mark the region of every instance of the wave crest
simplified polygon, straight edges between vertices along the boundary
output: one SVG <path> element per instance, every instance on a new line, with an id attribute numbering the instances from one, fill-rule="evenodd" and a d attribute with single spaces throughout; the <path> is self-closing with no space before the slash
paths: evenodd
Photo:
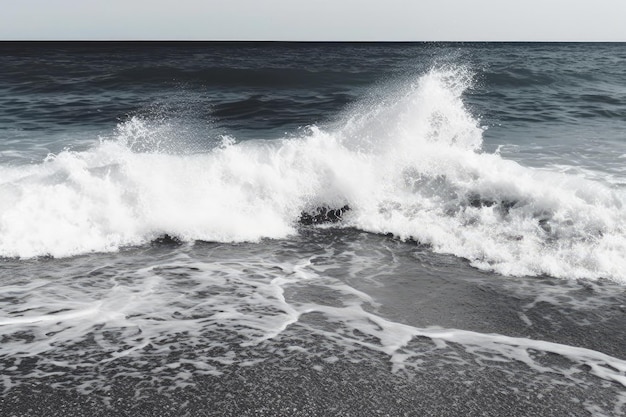
<path id="1" fill-rule="evenodd" d="M 155 126 L 135 117 L 119 126 L 116 137 L 84 152 L 65 151 L 36 166 L 2 167 L 0 214 L 0 255 L 5 257 L 68 256 L 95 251 L 113 251 L 128 245 L 140 245 L 165 234 L 184 241 L 200 240 L 234 242 L 286 237 L 296 232 L 303 212 L 314 212 L 320 207 L 336 209 L 348 207 L 338 224 L 430 244 L 435 251 L 467 258 L 474 266 L 504 274 L 523 275 L 549 274 L 557 277 L 626 279 L 626 224 L 623 193 L 582 178 L 528 168 L 494 154 L 481 152 L 482 129 L 463 103 L 463 93 L 471 84 L 471 74 L 463 69 L 430 70 L 403 89 L 355 105 L 337 128 L 310 127 L 299 138 L 238 142 L 229 137 L 197 153 L 176 151 L 177 126 Z"/>

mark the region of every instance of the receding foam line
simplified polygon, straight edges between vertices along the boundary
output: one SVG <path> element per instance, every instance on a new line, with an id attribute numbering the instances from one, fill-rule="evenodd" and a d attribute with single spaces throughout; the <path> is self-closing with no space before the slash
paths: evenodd
<path id="1" fill-rule="evenodd" d="M 594 350 L 546 341 L 492 334 L 488 334 L 456 329 L 430 328 L 419 328 L 387 320 L 375 314 L 364 311 L 359 305 L 340 308 L 325 306 L 309 307 L 307 312 L 318 311 L 338 320 L 344 321 L 364 333 L 374 336 L 380 341 L 380 345 L 365 341 L 352 340 L 352 343 L 360 344 L 374 350 L 379 350 L 390 356 L 391 362 L 399 368 L 403 367 L 409 357 L 416 354 L 401 351 L 416 337 L 425 337 L 435 341 L 449 342 L 461 345 L 469 352 L 480 357 L 484 353 L 492 353 L 508 360 L 521 362 L 539 372 L 558 372 L 553 368 L 541 365 L 530 356 L 529 352 L 532 350 L 560 355 L 576 364 L 588 366 L 592 374 L 600 378 L 618 383 L 626 388 L 626 361 Z M 435 344 L 439 346 L 446 346 L 439 343 Z"/>
<path id="2" fill-rule="evenodd" d="M 112 317 L 116 316 L 118 315 L 107 314 L 102 317 L 101 303 L 97 303 L 97 305 L 93 307 L 81 310 L 78 310 L 66 313 L 34 316 L 8 317 L 0 318 L 0 325 L 31 324 L 41 324 L 49 322 L 65 322 L 97 315 L 101 315 L 102 321 L 106 321 Z"/>

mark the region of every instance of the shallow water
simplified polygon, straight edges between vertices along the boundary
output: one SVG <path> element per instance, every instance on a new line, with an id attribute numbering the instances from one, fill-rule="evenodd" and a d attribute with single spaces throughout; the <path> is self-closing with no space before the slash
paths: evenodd
<path id="1" fill-rule="evenodd" d="M 252 413 L 267 405 L 269 414 L 280 415 L 280 408 L 293 405 L 297 414 L 330 412 L 315 390 L 326 390 L 320 380 L 337 379 L 338 409 L 349 416 L 367 410 L 373 414 L 427 412 L 500 413 L 505 405 L 514 413 L 544 413 L 547 406 L 556 415 L 584 415 L 589 410 L 600 410 L 608 416 L 623 412 L 626 361 L 623 350 L 625 294 L 622 286 L 606 282 L 568 282 L 552 278 L 503 278 L 475 270 L 462 260 L 446 255 L 433 255 L 428 248 L 362 232 L 304 228 L 298 238 L 253 244 L 197 243 L 193 245 L 135 248 L 108 255 L 90 255 L 58 260 L 5 261 L 3 271 L 3 308 L 8 317 L 3 322 L 4 410 L 39 413 L 24 396 L 40 391 L 46 405 L 35 402 L 44 411 L 66 409 L 69 416 L 83 412 L 120 413 L 119 400 L 134 416 L 154 413 L 155 400 L 169 404 L 171 415 L 195 414 L 209 406 L 207 414 Z M 353 390 L 363 389 L 371 396 L 356 408 Z M 425 403 L 396 398 L 397 390 L 424 399 Z M 433 388 L 455 397 L 432 402 Z M 378 413 L 368 405 L 375 397 L 383 403 Z M 302 403 L 302 391 L 313 397 Z M 249 408 L 236 408 L 243 402 L 250 402 Z M 504 395 L 493 404 L 492 395 Z M 75 402 L 83 396 L 90 404 Z"/>

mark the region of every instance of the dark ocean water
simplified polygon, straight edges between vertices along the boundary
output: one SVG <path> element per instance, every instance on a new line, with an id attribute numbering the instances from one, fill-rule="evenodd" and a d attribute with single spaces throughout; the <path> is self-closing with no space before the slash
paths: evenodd
<path id="1" fill-rule="evenodd" d="M 462 43 L 456 44 L 88 43 L 0 43 L 0 415 L 30 416 L 127 415 L 274 415 L 278 416 L 391 415 L 626 415 L 626 52 L 625 44 L 562 44 Z"/>

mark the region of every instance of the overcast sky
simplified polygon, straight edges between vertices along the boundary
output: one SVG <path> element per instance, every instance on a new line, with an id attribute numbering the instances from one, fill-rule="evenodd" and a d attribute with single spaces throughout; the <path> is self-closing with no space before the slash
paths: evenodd
<path id="1" fill-rule="evenodd" d="M 0 15 L 0 39 L 179 39 L 202 40 L 390 40 L 413 41 L 444 40 L 591 40 L 626 41 L 626 0 L 352 0 L 149 0 L 3 0 Z"/>

